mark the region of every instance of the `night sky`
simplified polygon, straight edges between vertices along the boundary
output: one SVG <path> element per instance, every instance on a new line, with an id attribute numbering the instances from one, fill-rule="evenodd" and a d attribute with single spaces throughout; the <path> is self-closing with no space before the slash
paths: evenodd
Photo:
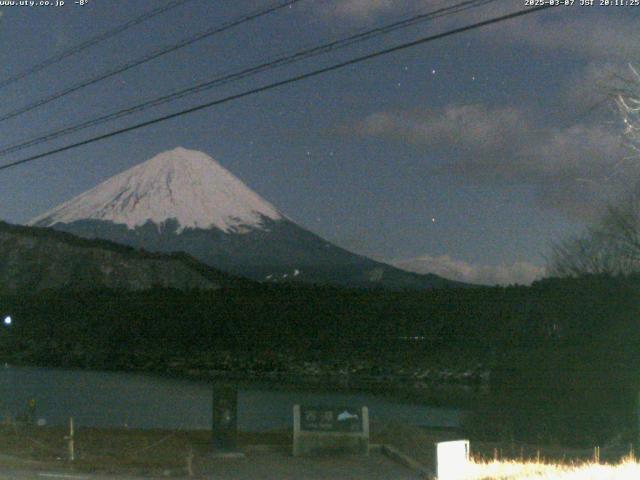
<path id="1" fill-rule="evenodd" d="M 621 123 L 605 93 L 618 76 L 629 76 L 628 64 L 640 65 L 640 6 L 577 6 L 559 7 L 444 39 L 62 153 L 0 173 L 0 219 L 20 224 L 119 172 L 177 145 L 206 152 L 299 224 L 347 249 L 422 272 L 431 271 L 453 278 L 486 283 L 527 283 L 540 274 L 551 242 L 579 230 L 595 218 L 603 204 L 633 185 L 638 172 L 623 143 Z M 0 124 L 0 148 L 307 47 L 457 2 L 450 0 L 304 0 L 288 8 L 178 51 Z M 0 116 L 156 49 L 273 3 L 265 1 L 193 0 L 0 91 Z M 0 81 L 163 3 L 158 0 L 91 0 L 82 7 L 69 0 L 64 7 L 0 7 Z M 0 158 L 0 165 L 62 145 L 383 48 L 522 8 L 524 0 L 505 0 L 426 23 L 205 92 Z"/>

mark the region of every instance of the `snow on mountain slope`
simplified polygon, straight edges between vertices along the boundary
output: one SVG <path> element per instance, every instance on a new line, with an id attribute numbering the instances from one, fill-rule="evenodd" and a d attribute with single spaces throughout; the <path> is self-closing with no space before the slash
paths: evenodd
<path id="1" fill-rule="evenodd" d="M 276 208 L 251 190 L 240 180 L 203 152 L 179 148 L 161 153 L 149 160 L 121 173 L 31 221 L 29 225 L 50 226 L 60 223 L 68 224 L 80 220 L 101 220 L 125 225 L 130 229 L 141 226 L 150 221 L 158 225 L 173 218 L 179 223 L 178 233 L 186 228 L 208 229 L 215 227 L 225 232 L 242 232 L 244 227 L 260 228 L 264 219 L 279 220 L 283 218 Z"/>
<path id="2" fill-rule="evenodd" d="M 220 270 L 259 281 L 287 282 L 291 281 L 359 287 L 418 288 L 434 288 L 451 286 L 455 284 L 435 276 L 408 273 L 340 248 L 291 221 L 206 154 L 181 147 L 158 155 L 147 161 L 109 179 L 92 189 L 32 220 L 29 224 L 64 231 L 83 238 L 107 240 L 151 252 L 185 252 L 201 262 Z"/>

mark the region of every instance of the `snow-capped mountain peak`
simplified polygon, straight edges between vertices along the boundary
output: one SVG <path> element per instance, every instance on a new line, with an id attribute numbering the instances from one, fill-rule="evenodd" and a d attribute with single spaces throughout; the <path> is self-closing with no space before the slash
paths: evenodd
<path id="1" fill-rule="evenodd" d="M 101 220 L 125 225 L 130 229 L 143 225 L 149 221 L 159 225 L 168 220 L 175 219 L 179 225 L 179 231 L 189 228 L 209 229 L 215 227 L 225 232 L 240 231 L 245 227 L 259 228 L 265 218 L 275 220 L 283 218 L 276 208 L 250 189 L 240 180 L 205 153 L 179 147 L 160 154 L 111 178 L 91 189 L 31 221 L 30 225 L 49 226 L 60 223 L 68 224 L 80 220 Z"/>

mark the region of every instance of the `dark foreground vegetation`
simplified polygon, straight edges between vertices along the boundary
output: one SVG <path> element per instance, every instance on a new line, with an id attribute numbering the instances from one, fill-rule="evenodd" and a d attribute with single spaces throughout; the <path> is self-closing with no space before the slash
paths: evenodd
<path id="1" fill-rule="evenodd" d="M 210 431 L 111 429 L 83 427 L 76 429 L 74 437 L 75 458 L 71 462 L 69 454 L 68 430 L 63 427 L 40 427 L 22 424 L 0 425 L 1 467 L 8 470 L 31 471 L 35 476 L 39 470 L 46 475 L 53 471 L 77 476 L 88 473 L 177 478 L 226 478 L 226 474 L 234 478 L 258 478 L 257 472 L 279 478 L 305 478 L 304 473 L 319 471 L 326 473 L 327 467 L 346 472 L 345 477 L 352 478 L 353 457 L 323 455 L 295 459 L 291 457 L 292 433 L 290 429 L 256 433 L 238 432 L 238 448 L 247 457 L 232 459 L 216 458 Z M 506 441 L 490 443 L 470 436 L 472 457 L 478 462 L 496 460 L 505 461 L 559 463 L 565 465 L 593 461 L 593 448 L 580 449 Z M 428 430 L 401 424 L 371 422 L 371 445 L 388 445 L 428 467 L 435 463 L 433 443 L 460 438 L 460 432 Z M 629 445 L 618 445 L 601 446 L 600 462 L 616 463 L 629 454 Z M 282 469 L 297 463 L 294 473 L 284 477 Z M 514 474 L 489 478 L 512 479 L 521 477 Z M 378 449 L 372 447 L 372 458 L 380 454 Z M 248 468 L 257 463 L 261 465 L 257 468 Z M 369 478 L 366 474 L 359 478 Z"/>
<path id="2" fill-rule="evenodd" d="M 478 401 L 467 428 L 494 437 L 595 445 L 617 434 L 632 437 L 636 431 L 635 407 L 640 387 L 640 277 L 591 276 L 578 279 L 549 279 L 529 287 L 477 288 L 398 292 L 287 285 L 255 285 L 250 287 L 188 292 L 163 289 L 135 292 L 106 290 L 84 293 L 53 291 L 37 294 L 0 297 L 1 315 L 12 315 L 13 324 L 1 330 L 0 360 L 8 363 L 106 369 L 156 371 L 205 376 L 232 374 L 260 376 L 341 377 L 372 379 L 426 387 L 443 383 L 481 384 L 490 371 L 490 401 Z"/>

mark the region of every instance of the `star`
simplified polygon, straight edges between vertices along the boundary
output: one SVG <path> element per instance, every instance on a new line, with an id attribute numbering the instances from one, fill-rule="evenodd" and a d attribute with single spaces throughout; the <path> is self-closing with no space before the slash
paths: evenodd
<path id="1" fill-rule="evenodd" d="M 434 69 L 433 68 L 431 72 L 433 75 L 436 74 L 436 70 Z"/>

